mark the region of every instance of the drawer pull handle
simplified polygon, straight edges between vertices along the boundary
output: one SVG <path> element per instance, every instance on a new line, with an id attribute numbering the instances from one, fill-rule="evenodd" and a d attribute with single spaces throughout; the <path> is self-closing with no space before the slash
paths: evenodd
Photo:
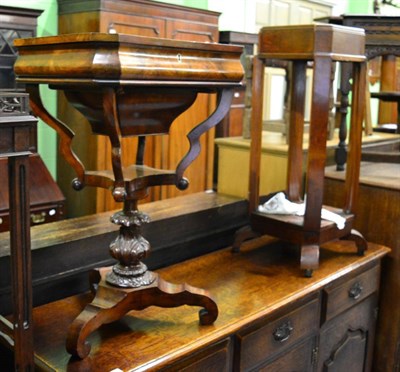
<path id="1" fill-rule="evenodd" d="M 46 217 L 46 213 L 44 212 L 40 212 L 42 213 L 36 213 L 38 214 L 32 213 L 31 215 L 31 219 L 33 223 L 37 224 L 45 222 Z"/>
<path id="2" fill-rule="evenodd" d="M 361 295 L 363 288 L 359 282 L 355 282 L 357 283 L 353 284 L 351 288 L 350 288 L 348 293 L 350 298 L 354 299 L 358 299 Z"/>
<path id="3" fill-rule="evenodd" d="M 283 342 L 289 339 L 290 336 L 294 328 L 293 327 L 290 321 L 287 321 L 277 328 L 273 333 L 274 340 L 278 342 Z"/>

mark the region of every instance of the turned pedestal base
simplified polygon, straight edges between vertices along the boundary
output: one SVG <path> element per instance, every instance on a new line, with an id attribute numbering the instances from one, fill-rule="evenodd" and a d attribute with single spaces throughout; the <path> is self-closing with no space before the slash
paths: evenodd
<path id="1" fill-rule="evenodd" d="M 93 288 L 96 292 L 95 296 L 92 302 L 88 304 L 71 325 L 68 333 L 66 346 L 69 353 L 80 358 L 85 358 L 89 353 L 91 347 L 87 340 L 88 336 L 102 325 L 115 321 L 121 318 L 131 310 L 142 310 L 150 306 L 157 306 L 166 308 L 173 307 L 178 307 L 183 305 L 198 306 L 202 308 L 199 312 L 199 322 L 203 325 L 210 325 L 217 319 L 218 313 L 218 308 L 215 302 L 210 296 L 207 291 L 185 284 L 173 284 L 164 280 L 154 273 L 155 279 L 150 285 L 138 288 L 133 288 L 125 289 L 112 286 L 106 283 L 105 277 L 111 269 L 101 269 L 93 272 L 91 278 Z"/>

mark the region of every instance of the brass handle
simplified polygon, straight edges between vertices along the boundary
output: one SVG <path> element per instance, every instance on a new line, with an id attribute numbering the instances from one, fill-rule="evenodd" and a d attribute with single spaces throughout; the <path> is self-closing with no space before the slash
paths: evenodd
<path id="1" fill-rule="evenodd" d="M 40 212 L 42 213 L 36 213 L 38 214 L 32 213 L 31 216 L 32 223 L 37 224 L 45 222 L 46 214 L 45 212 Z"/>
<path id="2" fill-rule="evenodd" d="M 358 299 L 361 295 L 363 288 L 359 282 L 357 282 L 353 284 L 349 290 L 348 294 L 350 298 L 354 299 Z"/>
<path id="3" fill-rule="evenodd" d="M 284 342 L 289 339 L 290 336 L 294 328 L 293 327 L 291 322 L 289 320 L 278 327 L 273 333 L 274 340 L 278 342 Z"/>

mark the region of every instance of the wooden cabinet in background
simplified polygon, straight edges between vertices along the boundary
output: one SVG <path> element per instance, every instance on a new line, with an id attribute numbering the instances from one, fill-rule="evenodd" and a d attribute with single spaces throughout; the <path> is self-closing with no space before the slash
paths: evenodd
<path id="1" fill-rule="evenodd" d="M 219 13 L 146 0 L 97 0 L 77 3 L 72 0 L 58 0 L 59 10 L 59 34 L 85 32 L 125 33 L 146 36 L 206 42 L 218 42 L 218 23 Z M 205 119 L 215 107 L 215 95 L 199 94 L 194 104 L 173 123 L 169 135 L 155 136 L 146 140 L 145 164 L 164 169 L 175 169 L 178 163 L 189 148 L 189 143 L 186 136 L 191 129 Z M 105 137 L 92 135 L 86 120 L 82 115 L 68 104 L 64 97 L 59 95 L 58 117 L 68 125 L 76 134 L 73 143 L 74 150 L 88 169 L 111 169 L 110 145 Z M 58 182 L 67 199 L 68 215 L 72 217 L 120 208 L 113 199 L 109 190 L 86 188 L 79 192 L 74 191 L 70 185 L 75 174 L 59 155 L 58 166 Z M 214 131 L 210 131 L 201 137 L 202 152 L 184 175 L 190 180 L 189 188 L 183 192 L 171 186 L 151 189 L 149 200 L 155 200 L 211 189 L 213 173 Z M 123 161 L 127 166 L 135 158 L 137 138 L 123 139 Z"/>
<path id="2" fill-rule="evenodd" d="M 219 36 L 219 42 L 226 44 L 242 45 L 244 49 L 241 60 L 245 70 L 245 83 L 242 87 L 235 88 L 234 95 L 229 113 L 216 128 L 216 137 L 223 137 L 242 136 L 244 123 L 245 121 L 249 122 L 251 111 L 251 72 L 252 68 L 251 59 L 255 52 L 255 48 L 258 41 L 258 34 L 230 31 L 220 31 Z"/>
<path id="3" fill-rule="evenodd" d="M 382 282 L 382 290 L 380 298 L 380 309 L 378 318 L 374 356 L 374 363 L 373 368 L 374 372 L 398 371 L 400 367 L 400 240 L 400 163 L 361 162 L 360 186 L 355 228 L 363 234 L 367 240 L 383 244 L 391 248 L 391 252 L 383 259 Z M 327 167 L 325 174 L 326 178 L 324 192 L 325 202 L 335 206 L 339 204 L 343 197 L 344 188 L 343 186 L 344 172 L 338 171 L 333 167 Z M 392 144 L 372 146 L 380 151 L 400 150 Z M 365 150 L 369 149 L 366 145 Z"/>
<path id="4" fill-rule="evenodd" d="M 37 19 L 43 11 L 34 9 L 4 6 L 0 6 L 0 114 L 3 124 L 17 123 L 21 125 L 26 120 L 30 121 L 34 118 L 29 115 L 29 100 L 23 85 L 16 82 L 13 67 L 17 57 L 17 51 L 14 45 L 14 40 L 19 38 L 36 37 Z M 29 174 L 31 226 L 64 219 L 65 211 L 65 199 L 63 195 L 37 151 L 37 138 L 36 125 L 34 125 L 32 131 L 30 140 L 32 144 L 30 148 L 32 154 L 29 158 L 30 176 Z M 0 159 L 0 232 L 6 231 L 10 229 L 9 192 L 8 187 L 8 159 L 5 157 Z M 6 140 L 6 136 L 0 140 Z"/>

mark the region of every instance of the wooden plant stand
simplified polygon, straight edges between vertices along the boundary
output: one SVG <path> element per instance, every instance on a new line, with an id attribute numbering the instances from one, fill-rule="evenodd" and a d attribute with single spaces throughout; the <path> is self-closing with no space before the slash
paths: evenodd
<path id="1" fill-rule="evenodd" d="M 233 249 L 237 251 L 243 240 L 258 234 L 274 236 L 301 246 L 301 268 L 305 270 L 306 276 L 310 276 L 319 263 L 319 246 L 332 240 L 344 238 L 355 240 L 359 254 L 363 254 L 367 244 L 361 235 L 352 229 L 358 185 L 364 100 L 365 74 L 364 31 L 347 27 L 321 24 L 312 25 L 265 27 L 259 33 L 259 54 L 254 60 L 252 106 L 252 117 L 250 163 L 249 205 L 251 216 L 251 227 L 239 232 Z M 292 73 L 290 99 L 290 124 L 286 197 L 293 202 L 300 202 L 303 198 L 303 183 L 302 158 L 306 72 L 307 62 L 313 62 L 313 81 L 311 101 L 311 111 L 308 154 L 305 185 L 306 205 L 304 217 L 288 215 L 263 214 L 256 211 L 260 202 L 259 191 L 260 165 L 262 136 L 262 123 L 264 67 L 269 59 L 288 61 L 292 63 Z M 334 62 L 353 63 L 353 87 L 352 110 L 350 130 L 350 146 L 345 187 L 346 193 L 343 210 L 327 208 L 342 215 L 347 220 L 344 229 L 339 230 L 334 223 L 321 220 L 327 135 L 330 105 L 331 79 L 332 66 Z"/>
<path id="2" fill-rule="evenodd" d="M 234 88 L 241 84 L 243 69 L 240 62 L 241 48 L 236 46 L 178 41 L 114 34 L 87 33 L 17 40 L 15 44 L 20 52 L 14 68 L 19 81 L 26 83 L 34 113 L 57 131 L 60 136 L 60 151 L 78 175 L 72 185 L 77 191 L 88 185 L 112 190 L 115 201 L 123 203 L 123 209 L 112 216 L 111 221 L 120 227 L 120 233 L 110 246 L 110 253 L 118 262 L 109 270 L 101 270 L 94 277 L 93 283 L 97 289 L 95 298 L 72 323 L 67 338 L 67 350 L 82 359 L 90 353 L 90 346 L 86 340 L 89 335 L 103 324 L 117 320 L 133 309 L 140 310 L 152 305 L 164 307 L 175 307 L 183 305 L 200 306 L 200 324 L 212 324 L 218 316 L 218 307 L 207 291 L 186 285 L 176 285 L 166 282 L 150 271 L 141 260 L 149 254 L 150 244 L 142 235 L 142 226 L 149 221 L 149 217 L 138 210 L 138 201 L 147 197 L 149 187 L 163 185 L 173 185 L 182 190 L 188 187 L 188 180 L 183 176 L 186 169 L 200 153 L 200 136 L 220 122 L 229 110 Z M 53 89 L 63 91 L 68 101 L 87 118 L 94 134 L 107 136 L 111 142 L 112 171 L 101 170 L 87 171 L 71 148 L 74 134 L 69 127 L 49 114 L 41 100 L 39 90 L 39 84 L 47 84 Z M 174 119 L 189 108 L 201 92 L 219 94 L 216 110 L 204 121 L 192 129 L 187 135 L 191 147 L 174 170 L 164 170 L 147 167 L 144 163 L 146 135 L 167 134 Z M 133 165 L 123 167 L 121 139 L 128 136 L 138 136 L 136 160 Z"/>

